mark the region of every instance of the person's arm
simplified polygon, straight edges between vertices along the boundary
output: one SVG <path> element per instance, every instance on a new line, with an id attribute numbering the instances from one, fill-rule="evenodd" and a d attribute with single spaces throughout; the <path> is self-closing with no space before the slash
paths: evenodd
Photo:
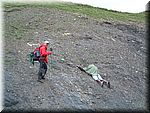
<path id="1" fill-rule="evenodd" d="M 77 66 L 80 70 L 85 72 L 86 74 L 86 71 L 81 67 L 77 65 Z"/>
<path id="2" fill-rule="evenodd" d="M 41 47 L 40 50 L 41 56 L 46 56 L 52 54 L 52 52 L 50 51 L 46 51 L 46 48 L 45 47 Z"/>

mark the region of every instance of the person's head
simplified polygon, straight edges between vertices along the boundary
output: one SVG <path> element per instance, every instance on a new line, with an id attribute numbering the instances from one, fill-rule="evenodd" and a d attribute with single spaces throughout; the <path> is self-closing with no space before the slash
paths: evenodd
<path id="1" fill-rule="evenodd" d="M 49 45 L 49 41 L 44 41 L 44 44 L 48 46 Z"/>

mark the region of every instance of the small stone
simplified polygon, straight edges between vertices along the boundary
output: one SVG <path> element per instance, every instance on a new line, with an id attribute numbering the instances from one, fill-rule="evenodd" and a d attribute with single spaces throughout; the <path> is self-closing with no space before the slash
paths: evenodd
<path id="1" fill-rule="evenodd" d="M 104 73 L 104 76 L 106 76 L 106 73 Z"/>
<path id="2" fill-rule="evenodd" d="M 38 34 L 38 32 L 35 32 L 35 34 Z"/>
<path id="3" fill-rule="evenodd" d="M 31 66 L 29 66 L 29 68 L 34 68 Z"/>
<path id="4" fill-rule="evenodd" d="M 78 90 L 77 88 L 77 92 L 80 92 L 79 88 Z"/>
<path id="5" fill-rule="evenodd" d="M 138 73 L 138 71 L 134 71 L 137 73 Z"/>
<path id="6" fill-rule="evenodd" d="M 132 42 L 135 42 L 133 39 Z"/>
<path id="7" fill-rule="evenodd" d="M 91 106 L 92 106 L 92 103 L 88 104 Z"/>
<path id="8" fill-rule="evenodd" d="M 63 33 L 63 35 L 67 36 L 71 35 L 71 33 Z"/>
<path id="9" fill-rule="evenodd" d="M 127 80 L 126 76 L 125 79 L 126 80 Z"/>
<path id="10" fill-rule="evenodd" d="M 96 102 L 92 101 L 93 104 L 96 104 L 94 103 Z"/>
<path id="11" fill-rule="evenodd" d="M 134 69 L 134 66 L 131 67 Z"/>
<path id="12" fill-rule="evenodd" d="M 115 39 L 111 38 L 113 41 L 117 41 Z"/>
<path id="13" fill-rule="evenodd" d="M 100 99 L 100 97 L 98 96 L 95 98 Z"/>

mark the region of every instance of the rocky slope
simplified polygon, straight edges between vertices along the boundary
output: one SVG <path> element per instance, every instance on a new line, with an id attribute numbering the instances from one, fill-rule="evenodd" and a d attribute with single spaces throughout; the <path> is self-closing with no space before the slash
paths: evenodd
<path id="1" fill-rule="evenodd" d="M 18 9 L 16 8 L 4 11 L 4 43 L 5 41 L 4 50 L 5 50 L 4 57 L 4 82 L 5 86 L 4 93 L 4 111 L 30 111 L 34 110 L 38 111 L 42 110 L 49 111 L 74 111 L 87 110 L 91 111 L 114 110 L 147 110 L 147 67 L 146 65 L 147 55 L 146 30 L 145 25 L 140 25 L 133 23 L 113 22 L 109 22 L 102 20 L 98 20 L 79 14 L 62 11 L 56 9 L 38 8 L 28 8 Z M 48 71 L 44 83 L 37 82 L 37 76 L 39 65 L 37 62 L 33 67 L 27 59 L 27 54 L 33 50 L 36 46 L 31 47 L 26 43 L 38 43 L 43 41 L 48 39 L 55 55 L 49 56 Z M 88 66 L 89 64 L 93 64 L 97 66 L 102 77 L 111 82 L 111 90 L 105 86 L 103 88 L 89 76 L 75 67 L 75 65 L 79 65 Z M 59 60 L 64 57 L 64 62 Z"/>

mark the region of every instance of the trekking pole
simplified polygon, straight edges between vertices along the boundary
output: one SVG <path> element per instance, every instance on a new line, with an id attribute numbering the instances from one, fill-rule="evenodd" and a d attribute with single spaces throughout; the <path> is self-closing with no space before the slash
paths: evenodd
<path id="1" fill-rule="evenodd" d="M 51 77 L 52 69 L 52 55 L 50 55 L 50 66 L 49 64 L 50 68 L 50 75 Z"/>

